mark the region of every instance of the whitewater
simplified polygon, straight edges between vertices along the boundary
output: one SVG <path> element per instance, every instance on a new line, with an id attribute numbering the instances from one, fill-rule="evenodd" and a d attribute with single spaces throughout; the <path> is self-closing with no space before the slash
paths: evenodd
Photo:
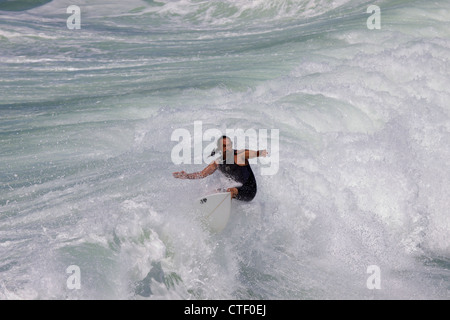
<path id="1" fill-rule="evenodd" d="M 182 299 L 323 300 L 346 299 L 450 299 L 450 28 L 450 5 L 449 1 L 319 0 L 132 0 L 126 1 L 40 0 L 32 1 L 0 1 L 0 299 Z M 231 220 L 222 234 L 211 234 L 190 206 L 195 199 L 222 183 L 217 173 L 202 180 L 176 180 L 171 173 L 201 171 L 207 163 L 175 164 L 171 155 L 177 142 L 171 139 L 174 130 L 185 129 L 193 134 L 196 121 L 206 129 L 279 130 L 278 171 L 264 176 L 262 162 L 252 164 L 259 190 L 252 202 L 233 201 Z M 68 28 L 68 6 L 80 7 L 80 29 Z M 380 29 L 369 28 L 371 5 L 379 7 Z M 269 155 L 273 144 L 267 144 Z"/>

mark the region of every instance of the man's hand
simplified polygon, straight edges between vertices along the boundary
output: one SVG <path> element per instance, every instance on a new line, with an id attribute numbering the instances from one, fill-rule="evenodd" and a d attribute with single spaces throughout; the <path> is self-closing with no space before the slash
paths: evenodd
<path id="1" fill-rule="evenodd" d="M 259 157 L 266 157 L 268 154 L 267 150 L 263 150 L 259 151 Z"/>
<path id="2" fill-rule="evenodd" d="M 187 179 L 187 173 L 184 171 L 180 171 L 182 172 L 174 172 L 173 175 L 175 178 L 183 179 Z"/>

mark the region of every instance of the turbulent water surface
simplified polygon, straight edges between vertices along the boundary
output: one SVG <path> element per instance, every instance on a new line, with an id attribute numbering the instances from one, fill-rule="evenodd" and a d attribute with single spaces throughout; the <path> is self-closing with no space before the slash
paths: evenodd
<path id="1" fill-rule="evenodd" d="M 449 1 L 279 0 L 159 0 L 99 1 L 75 0 L 0 2 L 0 299 L 448 299 L 450 295 L 450 220 L 449 215 L 450 147 L 450 5 Z M 202 194 L 222 183 L 217 173 L 200 181 L 173 179 L 173 171 L 199 172 L 207 163 L 175 164 L 172 153 L 177 142 L 171 139 L 175 129 L 186 129 L 195 139 L 194 122 L 206 129 L 279 130 L 279 139 L 268 143 L 269 156 L 278 142 L 280 162 L 276 173 L 263 175 L 264 162 L 252 164 L 259 191 L 252 203 L 234 202 L 231 220 L 222 234 L 211 234 L 202 224 L 190 204 Z M 368 29 L 369 5 L 380 7 L 381 29 Z M 77 12 L 66 9 L 73 4 L 80 8 L 80 29 L 69 28 Z"/>

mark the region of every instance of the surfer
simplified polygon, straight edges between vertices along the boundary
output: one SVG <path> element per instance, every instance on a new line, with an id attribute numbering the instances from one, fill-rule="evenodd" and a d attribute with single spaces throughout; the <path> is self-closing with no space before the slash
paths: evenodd
<path id="1" fill-rule="evenodd" d="M 216 152 L 220 152 L 222 156 L 209 164 L 206 168 L 199 172 L 191 173 L 187 173 L 184 171 L 178 172 L 174 172 L 173 177 L 181 179 L 202 179 L 212 174 L 218 169 L 227 177 L 243 185 L 236 187 L 228 188 L 226 192 L 230 192 L 233 198 L 244 201 L 251 201 L 255 197 L 257 190 L 257 184 L 252 170 L 248 161 L 248 159 L 259 157 L 266 157 L 268 153 L 266 150 L 256 151 L 246 149 L 242 150 L 234 150 L 232 147 L 232 142 L 230 138 L 226 136 L 223 136 L 217 140 L 217 149 L 211 153 L 212 157 Z"/>

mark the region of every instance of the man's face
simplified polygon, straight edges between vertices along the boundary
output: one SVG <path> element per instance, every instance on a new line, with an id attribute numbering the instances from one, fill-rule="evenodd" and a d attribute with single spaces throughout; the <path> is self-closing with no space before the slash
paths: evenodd
<path id="1" fill-rule="evenodd" d="M 231 151 L 232 149 L 232 145 L 230 139 L 223 139 L 222 143 L 223 147 L 223 153 L 224 155 L 227 151 Z"/>

